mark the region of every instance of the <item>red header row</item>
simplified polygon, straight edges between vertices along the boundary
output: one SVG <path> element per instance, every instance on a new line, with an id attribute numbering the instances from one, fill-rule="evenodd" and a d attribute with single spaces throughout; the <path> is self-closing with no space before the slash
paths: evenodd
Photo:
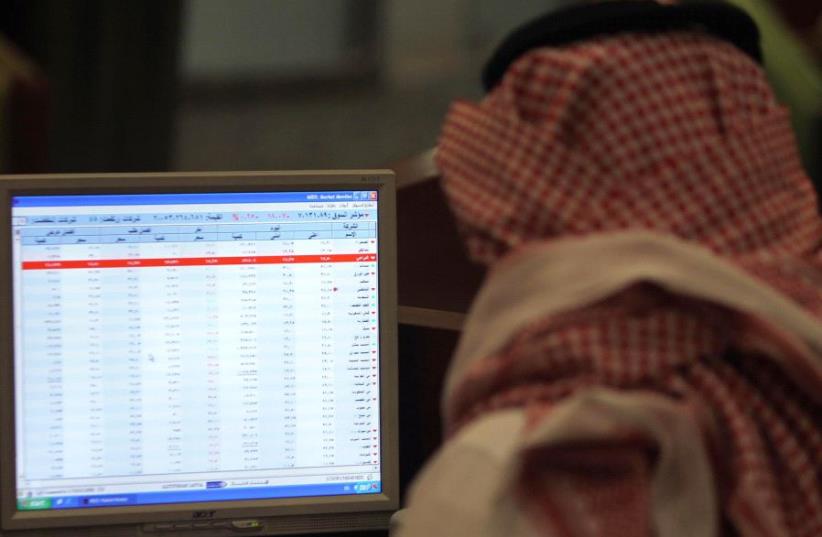
<path id="1" fill-rule="evenodd" d="M 376 261 L 376 254 L 335 254 L 331 255 L 310 255 L 214 257 L 178 258 L 117 259 L 93 260 L 28 261 L 22 262 L 22 269 L 27 270 L 43 270 L 66 269 L 154 267 L 195 266 L 248 265 L 253 264 L 294 264 L 317 263 L 370 262 Z"/>

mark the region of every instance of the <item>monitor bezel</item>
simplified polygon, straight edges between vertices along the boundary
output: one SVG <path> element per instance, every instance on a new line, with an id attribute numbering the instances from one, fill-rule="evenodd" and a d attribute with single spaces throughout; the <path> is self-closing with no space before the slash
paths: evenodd
<path id="1" fill-rule="evenodd" d="M 0 304 L 8 305 L 0 315 L 0 387 L 2 401 L 0 413 L 0 478 L 0 531 L 104 525 L 140 524 L 183 520 L 244 518 L 301 515 L 327 515 L 363 512 L 393 512 L 399 508 L 397 339 L 396 244 L 396 190 L 393 171 L 387 170 L 302 170 L 294 171 L 95 174 L 60 174 L 0 176 L 0 259 Z M 380 450 L 382 490 L 376 494 L 307 497 L 282 499 L 229 501 L 91 508 L 70 510 L 18 511 L 15 483 L 14 337 L 12 301 L 11 198 L 18 195 L 166 193 L 185 192 L 319 191 L 334 190 L 375 190 L 379 191 L 378 218 L 378 249 L 380 257 L 378 276 L 380 303 L 380 422 L 382 434 Z"/>

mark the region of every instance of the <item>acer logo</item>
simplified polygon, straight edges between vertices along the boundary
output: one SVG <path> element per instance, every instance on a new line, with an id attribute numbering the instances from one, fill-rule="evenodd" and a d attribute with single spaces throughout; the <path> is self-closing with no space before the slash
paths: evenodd
<path id="1" fill-rule="evenodd" d="M 217 511 L 211 510 L 209 511 L 196 511 L 192 513 L 192 519 L 213 519 Z"/>

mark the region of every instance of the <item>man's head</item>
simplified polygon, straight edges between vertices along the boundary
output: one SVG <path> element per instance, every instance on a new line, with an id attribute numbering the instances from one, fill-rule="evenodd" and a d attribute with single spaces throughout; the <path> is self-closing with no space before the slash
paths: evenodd
<path id="1" fill-rule="evenodd" d="M 446 191 L 474 258 L 488 264 L 526 242 L 628 229 L 650 229 L 700 243 L 723 255 L 805 251 L 818 232 L 815 195 L 799 163 L 786 111 L 778 104 L 759 65 L 747 52 L 709 32 L 693 30 L 611 32 L 556 46 L 538 46 L 516 57 L 480 103 L 455 102 L 446 120 L 439 144 L 437 160 Z"/>

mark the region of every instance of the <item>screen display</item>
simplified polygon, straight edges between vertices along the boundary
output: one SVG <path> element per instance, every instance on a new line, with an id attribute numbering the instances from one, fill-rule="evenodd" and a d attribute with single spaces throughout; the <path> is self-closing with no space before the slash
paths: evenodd
<path id="1" fill-rule="evenodd" d="M 381 485 L 380 448 L 378 190 L 353 191 L 14 196 L 12 200 L 16 465 L 17 508 L 21 510 L 78 509 L 149 504 L 380 493 Z"/>

